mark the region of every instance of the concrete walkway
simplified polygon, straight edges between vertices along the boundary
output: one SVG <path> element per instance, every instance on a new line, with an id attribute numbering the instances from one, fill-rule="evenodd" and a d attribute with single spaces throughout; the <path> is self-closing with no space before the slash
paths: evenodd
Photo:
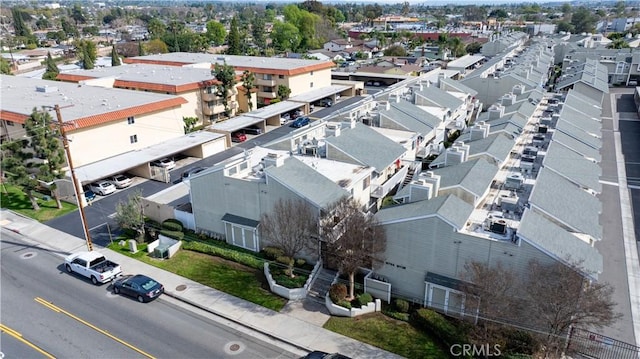
<path id="1" fill-rule="evenodd" d="M 312 301 L 290 302 L 279 313 L 200 284 L 180 276 L 146 264 L 105 248 L 93 247 L 121 265 L 125 273 L 143 273 L 156 279 L 164 285 L 166 295 L 227 320 L 250 331 L 254 331 L 261 334 L 261 339 L 270 341 L 301 356 L 310 351 L 319 350 L 331 353 L 337 352 L 355 358 L 400 358 L 402 357 L 322 328 L 329 316 L 322 306 Z M 10 211 L 2 210 L 0 217 L 0 226 L 19 234 L 27 241 L 48 249 L 62 258 L 69 253 L 86 250 L 85 240 L 72 236 Z"/>

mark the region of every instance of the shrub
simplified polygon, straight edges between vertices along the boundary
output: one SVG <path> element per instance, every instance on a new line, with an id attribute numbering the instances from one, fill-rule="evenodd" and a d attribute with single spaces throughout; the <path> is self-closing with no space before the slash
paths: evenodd
<path id="1" fill-rule="evenodd" d="M 373 300 L 372 296 L 368 293 L 365 293 L 357 295 L 354 305 L 359 306 L 357 307 L 365 305 L 373 301 Z"/>
<path id="2" fill-rule="evenodd" d="M 459 332 L 457 328 L 442 315 L 432 310 L 424 308 L 420 308 L 410 317 L 415 326 L 424 330 L 438 339 L 447 346 L 450 346 L 457 343 L 463 343 L 467 342 L 464 334 Z"/>
<path id="3" fill-rule="evenodd" d="M 409 309 L 409 304 L 406 300 L 400 299 L 395 299 L 394 301 L 394 305 L 397 310 L 401 313 L 408 313 Z"/>
<path id="4" fill-rule="evenodd" d="M 331 286 L 329 292 L 330 299 L 331 299 L 333 303 L 337 304 L 345 299 L 347 295 L 347 289 L 345 284 L 340 283 L 336 283 Z"/>
<path id="5" fill-rule="evenodd" d="M 276 262 L 283 264 L 288 266 L 293 265 L 294 261 L 291 257 L 285 256 L 280 256 L 276 258 Z"/>
<path id="6" fill-rule="evenodd" d="M 296 266 L 301 267 L 302 267 L 306 264 L 306 260 L 302 258 L 298 258 L 297 260 L 296 258 Z"/>
<path id="7" fill-rule="evenodd" d="M 262 269 L 264 261 L 249 254 L 236 251 L 232 249 L 223 248 L 200 242 L 190 241 L 192 242 L 183 242 L 182 248 L 185 249 L 216 256 L 240 263 L 249 267 L 256 269 Z"/>
<path id="8" fill-rule="evenodd" d="M 275 260 L 279 257 L 284 255 L 284 251 L 278 247 L 274 247 L 268 246 L 263 249 L 263 251 L 266 257 L 270 259 Z"/>
<path id="9" fill-rule="evenodd" d="M 166 229 L 162 229 L 164 230 L 160 230 L 159 233 L 165 236 L 175 239 L 179 240 L 183 240 L 184 238 L 184 233 L 180 231 L 174 231 Z"/>
<path id="10" fill-rule="evenodd" d="M 184 228 L 182 223 L 179 220 L 175 219 L 166 219 L 162 224 L 162 228 L 167 230 L 174 231 L 182 232 Z"/>
<path id="11" fill-rule="evenodd" d="M 408 313 L 392 312 L 385 312 L 384 314 L 388 316 L 397 320 L 399 320 L 407 322 L 409 321 L 409 315 Z"/>
<path id="12" fill-rule="evenodd" d="M 346 300 L 341 300 L 336 304 L 347 309 L 351 309 L 352 307 L 352 303 Z"/>

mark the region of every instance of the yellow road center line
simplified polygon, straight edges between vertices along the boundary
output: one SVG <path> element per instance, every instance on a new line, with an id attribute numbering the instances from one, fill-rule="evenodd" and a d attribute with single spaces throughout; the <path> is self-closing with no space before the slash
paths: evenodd
<path id="1" fill-rule="evenodd" d="M 55 359 L 55 357 L 49 353 L 43 350 L 34 344 L 23 338 L 21 334 L 18 332 L 2 324 L 0 324 L 0 331 L 4 332 L 30 347 L 40 353 L 44 356 L 50 359 Z"/>
<path id="2" fill-rule="evenodd" d="M 155 359 L 155 357 L 128 343 L 118 338 L 106 331 L 97 327 L 90 323 L 61 308 L 56 306 L 50 302 L 48 302 L 40 297 L 36 297 L 35 301 L 45 306 L 54 311 L 64 314 L 77 321 L 114 340 L 135 351 L 151 359 Z"/>

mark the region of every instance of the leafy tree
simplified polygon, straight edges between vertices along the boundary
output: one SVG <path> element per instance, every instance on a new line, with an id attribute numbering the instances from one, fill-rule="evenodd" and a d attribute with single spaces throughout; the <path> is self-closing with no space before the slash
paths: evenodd
<path id="1" fill-rule="evenodd" d="M 241 80 L 246 90 L 246 93 L 248 108 L 249 111 L 252 111 L 253 107 L 252 100 L 252 90 L 256 88 L 255 80 L 255 74 L 249 71 L 250 70 L 245 70 L 242 75 Z"/>
<path id="2" fill-rule="evenodd" d="M 213 20 L 206 23 L 206 27 L 207 29 L 206 36 L 208 40 L 219 46 L 223 44 L 227 35 L 225 27 L 219 22 Z"/>
<path id="3" fill-rule="evenodd" d="M 11 65 L 9 62 L 9 61 L 2 57 L 0 57 L 0 74 L 11 75 Z"/>
<path id="4" fill-rule="evenodd" d="M 595 28 L 596 18 L 591 12 L 591 10 L 584 6 L 580 6 L 572 15 L 571 19 L 571 23 L 578 34 L 583 32 L 590 33 L 594 32 Z"/>
<path id="5" fill-rule="evenodd" d="M 2 152 L 2 171 L 7 182 L 19 188 L 29 198 L 33 210 L 38 211 L 40 207 L 37 202 L 34 192 L 37 188 L 39 184 L 36 178 L 30 173 L 31 163 L 29 163 L 33 157 L 33 153 L 28 150 L 28 139 L 24 138 L 3 142 L 1 146 Z"/>
<path id="6" fill-rule="evenodd" d="M 99 28 L 96 26 L 86 26 L 82 29 L 82 33 L 85 35 L 99 36 Z"/>
<path id="7" fill-rule="evenodd" d="M 317 232 L 317 220 L 312 207 L 306 202 L 302 200 L 286 200 L 280 199 L 274 206 L 271 212 L 262 214 L 260 221 L 260 235 L 274 246 L 281 249 L 284 255 L 289 258 L 288 265 L 289 267 L 287 273 L 294 278 L 293 267 L 295 257 L 299 255 L 304 249 L 314 247 L 311 243 L 313 237 Z"/>
<path id="8" fill-rule="evenodd" d="M 407 56 L 407 52 L 406 52 L 405 48 L 400 45 L 393 45 L 388 47 L 388 48 L 384 50 L 384 55 L 387 56 Z"/>
<path id="9" fill-rule="evenodd" d="M 111 57 L 111 65 L 114 66 L 119 66 L 121 65 L 121 61 L 115 46 L 112 46 Z"/>
<path id="10" fill-rule="evenodd" d="M 463 41 L 458 37 L 452 37 L 449 41 L 449 48 L 450 48 L 452 52 L 454 57 L 459 57 L 464 55 L 465 53 L 465 46 Z"/>
<path id="11" fill-rule="evenodd" d="M 509 17 L 509 16 L 506 10 L 502 9 L 494 9 L 489 13 L 489 17 L 494 18 L 501 19 L 505 19 Z"/>
<path id="12" fill-rule="evenodd" d="M 565 3 L 561 6 L 561 10 L 565 19 L 569 19 L 571 16 L 572 10 L 572 6 L 569 2 Z"/>
<path id="13" fill-rule="evenodd" d="M 151 40 L 144 46 L 143 50 L 144 51 L 140 54 L 143 55 L 147 53 L 152 54 L 169 53 L 168 48 L 166 44 L 160 39 L 154 39 L 152 40 Z"/>
<path id="14" fill-rule="evenodd" d="M 311 48 L 319 48 L 318 40 L 316 37 L 316 26 L 320 21 L 320 17 L 305 10 L 301 9 L 295 5 L 291 4 L 284 7 L 283 11 L 286 23 L 294 25 L 298 29 L 298 33 L 300 36 L 300 41 L 299 48 L 304 51 Z M 292 49 L 294 51 L 298 51 L 293 49 Z"/>
<path id="15" fill-rule="evenodd" d="M 143 208 L 142 195 L 140 191 L 136 191 L 128 196 L 127 201 L 119 201 L 116 206 L 115 221 L 121 228 L 130 229 L 137 233 L 136 240 L 141 244 L 144 240 L 145 228 L 144 213 Z"/>
<path id="16" fill-rule="evenodd" d="M 17 7 L 13 7 L 11 10 L 13 21 L 14 32 L 16 37 L 20 37 L 31 38 L 32 36 L 31 29 L 25 21 L 23 15 L 24 11 Z"/>
<path id="17" fill-rule="evenodd" d="M 623 17 L 625 14 L 626 10 L 626 6 L 625 1 L 617 1 L 615 5 L 613 10 L 615 13 L 617 17 Z"/>
<path id="18" fill-rule="evenodd" d="M 228 47 L 226 53 L 230 55 L 242 55 L 242 41 L 240 33 L 238 21 L 237 17 L 233 17 L 231 21 L 230 28 L 229 32 L 227 36 L 227 43 Z"/>
<path id="19" fill-rule="evenodd" d="M 95 66 L 95 62 L 97 58 L 97 49 L 95 43 L 89 40 L 76 40 L 75 43 L 77 57 L 82 61 L 83 69 L 93 69 Z"/>
<path id="20" fill-rule="evenodd" d="M 225 110 L 225 114 L 229 117 L 231 113 L 231 110 L 228 105 L 228 100 L 231 90 L 235 88 L 236 83 L 235 70 L 233 66 L 225 64 L 221 64 L 215 63 L 213 71 L 212 69 L 212 74 L 218 82 L 217 89 L 217 96 L 221 97 Z"/>
<path id="21" fill-rule="evenodd" d="M 66 163 L 65 152 L 60 140 L 61 135 L 58 123 L 54 123 L 52 116 L 47 111 L 37 111 L 35 108 L 32 113 L 25 121 L 25 130 L 26 134 L 29 138 L 29 148 L 36 157 L 45 160 L 37 166 L 35 161 L 33 165 L 38 180 L 47 183 L 52 196 L 56 200 L 57 208 L 61 210 L 62 206 L 57 190 L 57 185 L 55 181 L 65 178 L 65 172 L 61 169 Z"/>
<path id="22" fill-rule="evenodd" d="M 77 27 L 73 25 L 64 17 L 60 18 L 61 23 L 62 31 L 64 31 L 66 35 L 65 40 L 71 37 L 78 37 L 79 33 Z"/>
<path id="23" fill-rule="evenodd" d="M 556 26 L 556 30 L 558 33 L 561 32 L 566 32 L 570 33 L 574 32 L 574 27 L 570 22 L 564 21 L 559 21 Z"/>
<path id="24" fill-rule="evenodd" d="M 624 34 L 618 32 L 614 32 L 607 35 L 607 38 L 613 41 L 614 40 L 620 39 L 624 38 Z"/>
<path id="25" fill-rule="evenodd" d="M 42 77 L 42 79 L 49 80 L 56 80 L 58 73 L 59 75 L 59 70 L 56 63 L 55 62 L 52 57 L 50 52 L 48 52 L 47 57 L 45 60 L 45 64 L 46 68 L 45 72 Z"/>
<path id="26" fill-rule="evenodd" d="M 374 20 L 379 17 L 383 14 L 383 10 L 381 6 L 377 4 L 373 5 L 366 5 L 364 8 L 364 16 L 370 26 L 373 26 L 373 20 Z"/>
<path id="27" fill-rule="evenodd" d="M 279 84 L 277 88 L 277 96 L 280 101 L 287 99 L 291 93 L 291 89 L 287 86 L 283 84 Z"/>
<path id="28" fill-rule="evenodd" d="M 47 32 L 46 36 L 47 36 L 48 39 L 54 40 L 59 44 L 67 40 L 67 34 L 62 30 L 58 30 L 60 31 L 55 31 Z"/>
<path id="29" fill-rule="evenodd" d="M 166 27 L 163 22 L 156 18 L 152 18 L 148 23 L 147 25 L 147 29 L 149 33 L 152 40 L 161 38 L 165 33 L 166 31 Z"/>
<path id="30" fill-rule="evenodd" d="M 607 48 L 613 49 L 617 49 L 628 48 L 630 47 L 628 43 L 622 38 L 618 38 L 614 40 L 613 41 L 613 42 L 608 45 Z"/>
<path id="31" fill-rule="evenodd" d="M 36 26 L 38 29 L 39 30 L 44 30 L 52 27 L 50 21 L 46 18 L 38 18 L 40 19 L 36 20 Z"/>
<path id="32" fill-rule="evenodd" d="M 386 249 L 386 234 L 384 230 L 378 223 L 375 217 L 361 211 L 362 207 L 355 199 L 344 197 L 329 207 L 321 221 L 321 233 L 327 246 L 328 256 L 335 261 L 339 270 L 349 276 L 350 287 L 349 294 L 349 300 L 354 298 L 355 274 L 360 267 L 375 268 L 384 262 L 383 256 Z"/>
<path id="33" fill-rule="evenodd" d="M 71 16 L 71 17 L 75 22 L 76 28 L 79 24 L 83 24 L 87 21 L 84 15 L 80 3 L 75 3 L 72 9 Z"/>
<path id="34" fill-rule="evenodd" d="M 482 46 L 483 46 L 482 43 L 476 42 L 472 42 L 465 47 L 466 52 L 471 54 L 475 54 L 480 53 Z"/>
<path id="35" fill-rule="evenodd" d="M 195 128 L 195 126 L 197 123 L 199 119 L 196 117 L 183 117 L 184 127 L 185 134 L 189 133 L 194 132 Z"/>
<path id="36" fill-rule="evenodd" d="M 297 51 L 302 39 L 299 32 L 298 28 L 292 24 L 277 21 L 273 24 L 273 28 L 270 36 L 272 40 L 272 44 L 275 49 L 282 52 L 289 51 Z"/>
<path id="37" fill-rule="evenodd" d="M 145 47 L 142 41 L 138 41 L 138 56 L 143 56 L 146 54 L 145 51 Z M 159 41 L 163 44 L 165 49 L 166 49 L 166 45 L 162 40 L 156 39 L 152 40 L 151 39 L 150 43 L 154 41 Z M 164 53 L 168 52 L 168 50 L 166 50 Z"/>
<path id="38" fill-rule="evenodd" d="M 253 18 L 251 25 L 251 32 L 253 39 L 253 43 L 257 46 L 262 50 L 267 46 L 266 39 L 266 32 L 265 28 L 266 24 L 264 18 L 260 16 L 257 16 Z"/>

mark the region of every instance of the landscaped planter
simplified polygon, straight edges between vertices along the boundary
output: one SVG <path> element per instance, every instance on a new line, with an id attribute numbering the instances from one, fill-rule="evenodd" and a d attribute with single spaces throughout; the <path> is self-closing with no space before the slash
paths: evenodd
<path id="1" fill-rule="evenodd" d="M 325 297 L 325 305 L 330 313 L 330 314 L 335 316 L 350 317 L 355 317 L 361 315 L 375 312 L 381 310 L 381 303 L 380 299 L 374 299 L 374 301 L 362 306 L 359 308 L 352 308 L 350 309 L 334 304 L 329 295 L 328 292 Z M 333 281 L 332 280 L 332 285 L 338 282 L 339 273 L 337 273 Z"/>
<path id="2" fill-rule="evenodd" d="M 298 300 L 306 298 L 309 289 L 318 271 L 321 266 L 321 262 L 319 260 L 315 265 L 307 280 L 302 288 L 287 288 L 283 286 L 276 283 L 271 274 L 269 270 L 269 263 L 265 262 L 264 265 L 264 273 L 268 283 L 269 283 L 270 291 L 280 296 L 290 300 Z"/>

